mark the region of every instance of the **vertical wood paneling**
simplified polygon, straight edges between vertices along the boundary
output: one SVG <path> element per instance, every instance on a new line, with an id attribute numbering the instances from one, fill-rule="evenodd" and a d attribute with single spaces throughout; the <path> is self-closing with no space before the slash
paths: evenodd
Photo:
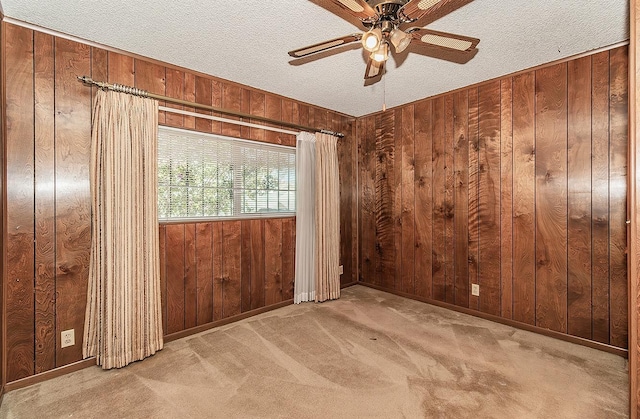
<path id="1" fill-rule="evenodd" d="M 251 247 L 250 252 L 251 276 L 250 281 L 251 287 L 250 298 L 252 310 L 253 309 L 265 306 L 265 241 L 264 220 L 250 220 L 251 228 Z"/>
<path id="2" fill-rule="evenodd" d="M 375 259 L 376 264 L 375 271 L 380 277 L 380 282 L 383 286 L 393 289 L 395 284 L 396 262 L 396 227 L 394 223 L 394 210 L 395 186 L 394 168 L 395 148 L 394 139 L 395 133 L 393 112 L 388 112 L 375 117 L 375 147 L 376 153 L 375 162 L 375 199 L 374 204 L 376 252 Z"/>
<path id="3" fill-rule="evenodd" d="M 282 220 L 282 237 L 281 241 L 282 245 L 282 299 L 287 300 L 292 299 L 294 294 L 294 284 L 295 270 L 294 266 L 295 260 L 295 219 L 290 218 Z"/>
<path id="4" fill-rule="evenodd" d="M 265 95 L 260 92 L 256 92 L 252 91 L 250 95 L 250 114 L 258 116 L 265 116 Z M 265 141 L 264 140 L 265 131 L 261 129 L 255 128 L 250 128 L 250 139 L 261 141 Z"/>
<path id="5" fill-rule="evenodd" d="M 478 85 L 411 104 L 415 113 L 409 121 L 405 106 L 358 119 L 360 249 L 361 280 L 422 297 L 447 302 L 541 327 L 621 347 L 627 347 L 626 229 L 625 223 L 627 140 L 627 47 L 622 47 Z M 408 132 L 413 130 L 414 184 L 408 189 L 405 150 Z M 365 252 L 375 246 L 377 258 L 396 256 L 393 265 L 379 260 L 369 267 Z M 414 292 L 406 286 L 407 253 L 413 254 Z M 375 172 L 376 192 L 367 191 L 367 175 Z M 407 224 L 409 201 L 413 200 L 413 232 Z M 469 285 L 479 283 L 480 297 L 470 295 Z M 415 249 L 408 250 L 406 236 L 414 236 Z M 375 217 L 375 228 L 366 228 L 366 217 Z M 385 126 L 383 118 L 393 118 L 393 124 Z M 368 129 L 375 120 L 375 133 Z M 363 211 L 373 206 L 372 214 Z"/>
<path id="6" fill-rule="evenodd" d="M 287 100 L 283 99 L 281 105 L 281 116 L 280 120 L 284 122 L 293 122 L 293 103 L 291 100 Z M 296 138 L 294 135 L 288 134 L 282 134 L 282 144 L 288 146 L 295 146 Z"/>
<path id="7" fill-rule="evenodd" d="M 184 229 L 184 300 L 185 316 L 184 327 L 187 328 L 195 327 L 197 324 L 198 304 L 197 291 L 197 284 L 198 280 L 197 276 L 196 253 L 197 246 L 196 229 L 196 224 L 185 224 Z"/>
<path id="8" fill-rule="evenodd" d="M 179 70 L 166 68 L 165 94 L 170 97 L 184 100 L 185 86 L 185 73 Z M 184 127 L 184 116 L 182 115 L 168 112 L 165 117 L 165 125 L 181 128 Z M 183 109 L 183 106 L 169 103 L 165 106 L 178 109 Z"/>
<path id="9" fill-rule="evenodd" d="M 535 324 L 535 290 L 536 286 L 535 265 L 535 171 L 536 149 L 535 126 L 535 73 L 531 72 L 513 77 L 513 244 L 513 319 L 528 324 Z"/>
<path id="10" fill-rule="evenodd" d="M 223 224 L 223 241 L 224 249 L 222 261 L 223 271 L 223 291 L 222 312 L 223 318 L 233 316 L 241 313 L 241 225 L 241 221 L 225 221 Z"/>
<path id="11" fill-rule="evenodd" d="M 250 114 L 251 102 L 251 91 L 245 88 L 241 88 L 241 112 L 246 114 Z M 250 128 L 242 126 L 240 132 L 241 138 L 248 139 L 250 138 Z"/>
<path id="12" fill-rule="evenodd" d="M 213 320 L 221 320 L 223 316 L 224 280 L 223 275 L 223 257 L 226 249 L 223 240 L 223 222 L 212 223 L 213 229 Z"/>
<path id="13" fill-rule="evenodd" d="M 55 151 L 54 118 L 55 114 L 54 41 L 53 36 L 36 32 L 34 33 L 35 109 L 34 125 L 35 129 L 35 193 L 35 374 L 55 367 L 56 331 L 55 322 L 55 188 L 43 186 L 52 184 L 55 174 Z"/>
<path id="14" fill-rule="evenodd" d="M 241 111 L 242 101 L 242 95 L 241 88 L 235 84 L 223 83 L 221 87 L 222 99 L 221 108 L 237 111 Z M 240 137 L 241 131 L 241 127 L 238 125 L 226 123 L 222 123 L 221 131 L 223 135 L 234 137 Z M 231 119 L 236 119 L 238 118 L 228 117 Z"/>
<path id="15" fill-rule="evenodd" d="M 360 141 L 358 141 L 359 175 L 360 194 L 359 235 L 360 239 L 359 244 L 360 276 L 358 280 L 379 284 L 378 275 L 375 274 L 376 264 L 375 253 L 376 249 L 375 212 L 376 205 L 375 190 L 375 166 L 376 166 L 374 117 L 358 120 L 358 126 L 357 130 Z"/>
<path id="16" fill-rule="evenodd" d="M 195 79 L 195 75 L 191 73 L 185 71 L 184 80 L 184 100 L 191 102 L 195 102 L 196 92 Z M 183 127 L 189 129 L 195 129 L 195 117 L 189 116 L 184 116 L 183 121 Z M 194 112 L 196 108 L 190 107 L 184 107 L 184 110 Z"/>
<path id="17" fill-rule="evenodd" d="M 591 327 L 592 323 L 591 310 L 592 301 L 591 297 L 592 281 L 591 274 L 592 256 L 591 241 L 591 132 L 591 56 L 568 62 L 568 154 L 567 158 L 568 212 L 567 238 L 568 250 L 568 286 L 567 293 L 568 319 L 567 330 L 569 334 L 591 339 Z"/>
<path id="18" fill-rule="evenodd" d="M 501 81 L 501 125 L 500 138 L 501 155 L 500 220 L 500 238 L 501 248 L 500 252 L 501 284 L 501 316 L 508 319 L 513 318 L 513 277 L 512 273 L 513 267 L 513 229 L 512 225 L 513 215 L 513 157 L 512 96 L 512 81 L 510 77 Z"/>
<path id="19" fill-rule="evenodd" d="M 392 216 L 392 233 L 394 261 L 393 265 L 387 265 L 392 276 L 389 280 L 392 288 L 399 290 L 402 288 L 403 259 L 403 253 L 402 233 L 403 235 L 402 222 L 403 188 L 402 182 L 403 178 L 402 165 L 402 139 L 403 121 L 401 108 L 397 108 L 389 113 L 392 117 L 394 129 L 392 156 L 389 160 L 393 162 L 393 167 L 387 172 L 394 179 L 394 183 L 389 185 L 390 189 Z"/>
<path id="20" fill-rule="evenodd" d="M 242 312 L 247 311 L 251 309 L 251 279 L 252 271 L 251 248 L 252 235 L 251 220 L 242 220 L 241 223 L 241 298 L 241 308 Z"/>
<path id="21" fill-rule="evenodd" d="M 455 247 L 454 240 L 454 163 L 453 155 L 454 141 L 454 104 L 453 95 L 445 95 L 444 102 L 444 114 L 445 118 L 444 125 L 444 160 L 445 180 L 443 213 L 444 219 L 444 234 L 445 288 L 445 301 L 449 303 L 455 303 L 454 286 L 455 278 L 454 269 L 455 265 L 454 256 Z"/>
<path id="22" fill-rule="evenodd" d="M 161 301 L 161 307 L 163 327 L 163 333 L 167 333 L 168 329 L 167 316 L 167 270 L 166 263 L 167 259 L 166 254 L 166 229 L 165 225 L 159 225 L 159 239 L 160 277 Z"/>
<path id="23" fill-rule="evenodd" d="M 610 291 L 609 278 L 609 134 L 609 50 L 592 56 L 592 122 L 591 126 L 592 138 L 591 150 L 592 158 L 591 190 L 592 200 L 592 235 L 591 239 L 592 251 L 592 337 L 596 341 L 608 344 L 610 339 L 609 326 Z"/>
<path id="24" fill-rule="evenodd" d="M 264 249 L 265 259 L 265 304 L 270 305 L 282 301 L 282 244 L 281 240 L 282 236 L 282 219 L 269 219 L 265 220 L 265 245 Z"/>
<path id="25" fill-rule="evenodd" d="M 356 193 L 355 170 L 351 156 L 355 156 L 354 141 L 341 139 L 337 141 L 337 146 L 340 181 L 340 212 L 345 215 L 340 218 L 340 233 L 341 237 L 340 246 L 340 264 L 343 265 L 343 273 L 341 276 L 341 284 L 351 283 L 358 280 L 355 276 L 354 261 L 353 255 L 357 253 L 356 241 L 345 239 L 352 237 L 357 224 L 354 205 Z M 349 118 L 334 115 L 334 130 L 347 133 L 353 131 L 353 124 L 349 122 Z M 297 115 L 295 121 L 297 124 Z"/>
<path id="26" fill-rule="evenodd" d="M 212 105 L 212 81 L 207 78 L 199 76 L 195 76 L 195 102 L 201 104 L 208 105 Z M 198 117 L 195 121 L 195 128 L 197 131 L 208 132 L 212 132 L 212 121 Z M 205 111 L 198 111 L 208 115 L 211 115 L 211 112 Z"/>
<path id="27" fill-rule="evenodd" d="M 222 86 L 223 82 L 219 80 L 213 79 L 208 79 L 211 86 L 210 92 L 211 96 L 210 103 L 213 107 L 217 107 L 218 108 L 222 107 Z M 211 132 L 217 134 L 222 134 L 222 123 L 217 121 L 211 121 Z M 221 114 L 215 114 L 215 116 L 222 116 Z"/>
<path id="28" fill-rule="evenodd" d="M 414 184 L 415 178 L 414 174 L 415 170 L 414 145 L 414 107 L 412 105 L 402 108 L 402 119 L 403 123 L 401 128 L 402 148 L 402 153 L 401 157 L 402 165 L 402 181 L 402 210 L 401 214 L 402 242 L 402 265 L 401 284 L 400 291 L 413 294 L 415 291 L 415 285 L 414 281 L 415 273 L 415 238 L 414 234 L 415 224 L 414 209 L 415 197 Z"/>
<path id="29" fill-rule="evenodd" d="M 113 52 L 108 52 L 108 82 L 129 85 L 133 85 L 135 80 L 134 75 L 134 58 Z"/>
<path id="30" fill-rule="evenodd" d="M 166 95 L 165 84 L 166 75 L 164 66 L 139 59 L 136 59 L 134 64 L 135 66 L 135 87 L 157 94 Z M 161 125 L 165 123 L 165 111 L 159 111 L 158 121 Z M 165 106 L 166 102 L 162 101 L 158 104 L 161 106 Z"/>
<path id="31" fill-rule="evenodd" d="M 415 289 L 416 295 L 426 298 L 432 298 L 432 221 L 433 217 L 432 200 L 432 132 L 431 125 L 432 101 L 420 101 L 415 106 L 414 118 L 415 122 L 415 175 L 415 184 L 414 188 L 415 198 L 415 281 Z"/>
<path id="32" fill-rule="evenodd" d="M 272 119 L 280 119 L 281 115 L 281 98 L 277 97 L 273 95 L 267 94 L 265 97 L 265 116 Z M 271 131 L 265 131 L 265 141 L 269 143 L 276 144 L 281 144 L 281 140 L 280 136 L 284 135 L 277 132 Z"/>
<path id="33" fill-rule="evenodd" d="M 567 131 L 567 64 L 563 63 L 536 71 L 536 300 L 536 325 L 561 332 L 566 332 L 567 318 Z"/>
<path id="34" fill-rule="evenodd" d="M 433 120 L 432 125 L 432 151 L 433 187 L 432 191 L 433 209 L 433 224 L 432 229 L 433 233 L 432 256 L 432 284 L 433 288 L 432 295 L 435 300 L 441 301 L 445 301 L 445 224 L 444 220 L 445 214 L 445 198 L 444 194 L 445 184 L 444 128 L 445 124 L 444 105 L 444 98 L 437 98 L 432 101 L 433 110 L 432 115 Z"/>
<path id="35" fill-rule="evenodd" d="M 328 128 L 345 131 L 346 137 L 341 140 L 340 175 L 343 182 L 341 255 L 347 277 L 356 278 L 355 232 L 353 224 L 358 218 L 353 203 L 356 198 L 356 150 L 354 119 L 323 109 L 309 106 L 223 80 L 104 50 L 5 23 L 8 35 L 6 43 L 7 99 L 6 113 L 7 189 L 6 274 L 5 278 L 7 325 L 10 331 L 7 341 L 7 379 L 11 381 L 81 360 L 81 342 L 63 350 L 59 348 L 59 332 L 73 327 L 77 336 L 82 336 L 90 244 L 90 198 L 89 183 L 91 104 L 95 90 L 77 82 L 76 75 L 87 74 L 96 79 L 132 86 L 182 99 L 235 109 L 308 125 L 310 119 Z M 265 270 L 270 262 L 269 302 L 292 298 L 295 252 L 295 218 L 286 218 L 268 222 L 280 228 L 270 230 L 275 248 L 265 241 L 265 219 L 250 220 L 250 241 L 243 236 L 240 222 L 209 222 L 159 225 L 160 279 L 164 332 L 170 334 L 249 310 L 265 307 Z M 160 113 L 160 124 L 217 133 L 224 131 L 220 123 L 172 114 Z M 224 133 L 266 140 L 265 132 L 225 125 Z M 295 136 L 277 134 L 267 139 L 272 142 L 293 145 Z M 264 258 L 267 250 L 271 252 L 269 262 Z"/>
<path id="36" fill-rule="evenodd" d="M 91 68 L 90 47 L 68 40 L 55 38 L 55 158 L 56 214 L 56 331 L 74 329 L 77 337 L 83 335 L 90 246 L 90 226 L 91 222 L 89 173 L 91 128 L 91 91 L 76 79 L 78 74 L 90 74 Z M 82 346 L 78 341 L 75 345 L 59 350 L 60 345 L 56 344 L 56 366 L 68 364 L 82 359 Z"/>
<path id="37" fill-rule="evenodd" d="M 3 23 L 6 30 L 6 42 L 5 51 L 6 65 L 6 117 L 7 135 L 6 140 L 7 208 L 6 288 L 6 329 L 11 331 L 6 338 L 6 377 L 9 382 L 34 374 L 34 343 L 33 339 L 34 321 L 33 311 L 34 297 L 33 233 L 34 229 L 33 211 L 34 205 L 34 168 L 33 164 L 34 142 L 34 119 L 33 37 L 31 30 Z"/>
<path id="38" fill-rule="evenodd" d="M 469 220 L 469 254 L 468 258 L 469 282 L 469 290 L 473 284 L 478 284 L 478 273 L 479 217 L 479 199 L 478 195 L 479 191 L 479 141 L 478 88 L 472 88 L 468 90 L 469 104 L 469 200 L 468 208 Z M 473 309 L 478 309 L 479 305 L 479 300 L 478 296 L 469 295 L 469 307 Z"/>
<path id="39" fill-rule="evenodd" d="M 195 249 L 197 284 L 197 325 L 201 325 L 213 321 L 213 228 L 212 223 L 195 223 L 196 241 L 197 245 Z"/>
<path id="40" fill-rule="evenodd" d="M 627 234 L 626 219 L 628 123 L 628 48 L 624 46 L 610 51 L 610 170 L 609 174 L 610 196 L 609 206 L 611 227 L 610 232 L 610 273 L 611 301 L 616 303 L 611 304 L 610 319 L 610 342 L 615 346 L 626 347 L 628 336 L 627 324 L 628 316 L 627 303 L 628 299 L 627 290 L 627 260 L 626 256 Z"/>
<path id="41" fill-rule="evenodd" d="M 174 333 L 184 329 L 185 325 L 185 263 L 185 225 L 179 224 L 171 225 L 166 225 L 165 231 L 166 233 L 166 264 L 167 286 L 167 327 L 165 333 Z"/>
<path id="42" fill-rule="evenodd" d="M 469 123 L 468 118 L 469 114 L 468 91 L 466 90 L 454 94 L 454 107 L 453 111 L 454 129 L 454 153 L 453 157 L 454 189 L 453 213 L 454 221 L 454 268 L 455 304 L 464 307 L 469 306 L 469 202 Z"/>
<path id="43" fill-rule="evenodd" d="M 500 316 L 501 309 L 500 258 L 500 187 L 501 183 L 500 174 L 501 167 L 500 162 L 500 81 L 495 81 L 479 87 L 478 92 L 479 116 L 479 193 L 478 207 L 479 227 L 479 252 L 478 257 L 480 293 L 479 298 L 479 309 L 483 312 Z"/>

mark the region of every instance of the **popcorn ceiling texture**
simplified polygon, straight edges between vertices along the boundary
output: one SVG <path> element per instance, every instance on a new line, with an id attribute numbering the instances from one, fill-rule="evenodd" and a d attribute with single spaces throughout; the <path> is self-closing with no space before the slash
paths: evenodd
<path id="1" fill-rule="evenodd" d="M 476 0 L 429 24 L 428 28 L 481 38 L 477 55 L 465 64 L 461 64 L 414 53 L 389 58 L 387 75 L 379 82 L 370 86 L 364 86 L 365 56 L 362 49 L 349 46 L 338 48 L 342 52 L 294 66 L 287 51 L 363 30 L 348 21 L 332 13 L 324 0 L 244 0 L 240 1 L 160 0 L 135 2 L 128 0 L 92 1 L 82 0 L 1 0 L 5 16 L 195 70 L 355 116 L 380 111 L 384 97 L 388 108 L 555 60 L 619 42 L 628 39 L 628 0 L 562 0 Z"/>

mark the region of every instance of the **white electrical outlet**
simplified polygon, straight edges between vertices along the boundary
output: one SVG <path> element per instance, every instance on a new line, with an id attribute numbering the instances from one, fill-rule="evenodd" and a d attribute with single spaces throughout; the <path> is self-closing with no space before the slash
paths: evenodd
<path id="1" fill-rule="evenodd" d="M 339 274 L 342 275 L 344 271 L 343 269 L 343 265 L 339 265 Z"/>
<path id="2" fill-rule="evenodd" d="M 61 348 L 72 346 L 75 344 L 75 340 L 74 329 L 70 329 L 61 332 Z"/>
<path id="3" fill-rule="evenodd" d="M 471 292 L 473 296 L 479 296 L 480 289 L 479 288 L 479 284 L 472 284 L 472 288 Z"/>

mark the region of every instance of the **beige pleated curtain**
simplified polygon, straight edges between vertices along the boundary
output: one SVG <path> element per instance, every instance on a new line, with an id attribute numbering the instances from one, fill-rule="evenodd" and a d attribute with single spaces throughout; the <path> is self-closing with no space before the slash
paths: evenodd
<path id="1" fill-rule="evenodd" d="M 339 255 L 340 239 L 339 212 L 339 179 L 336 137 L 321 133 L 313 134 L 302 132 L 297 136 L 296 159 L 297 181 L 296 204 L 296 251 L 294 293 L 295 304 L 308 301 L 320 302 L 340 297 Z"/>
<path id="2" fill-rule="evenodd" d="M 94 356 L 103 369 L 118 368 L 151 355 L 163 347 L 159 266 L 159 251 L 157 215 L 157 145 L 158 103 L 154 100 L 116 92 L 98 90 L 94 105 L 91 154 L 92 236 L 83 348 L 84 358 Z"/>
<path id="3" fill-rule="evenodd" d="M 316 235 L 315 242 L 315 291 L 316 301 L 323 301 L 340 298 L 340 291 L 339 256 L 340 240 L 340 233 L 339 216 L 340 212 L 339 179 L 339 174 L 337 152 L 337 137 L 322 133 L 317 133 L 315 144 L 316 155 L 315 168 L 315 216 Z"/>

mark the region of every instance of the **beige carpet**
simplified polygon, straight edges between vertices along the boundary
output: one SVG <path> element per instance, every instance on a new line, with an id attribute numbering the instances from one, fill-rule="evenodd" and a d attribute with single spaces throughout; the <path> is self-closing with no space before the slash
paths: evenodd
<path id="1" fill-rule="evenodd" d="M 628 383 L 625 360 L 617 356 L 534 334 L 363 287 L 357 286 L 343 290 L 342 299 L 327 303 L 290 306 L 171 343 L 153 357 L 120 370 L 106 372 L 94 367 L 6 394 L 0 412 L 0 418 L 74 417 L 79 418 L 201 418 L 218 417 L 367 418 L 618 418 L 627 417 Z"/>

